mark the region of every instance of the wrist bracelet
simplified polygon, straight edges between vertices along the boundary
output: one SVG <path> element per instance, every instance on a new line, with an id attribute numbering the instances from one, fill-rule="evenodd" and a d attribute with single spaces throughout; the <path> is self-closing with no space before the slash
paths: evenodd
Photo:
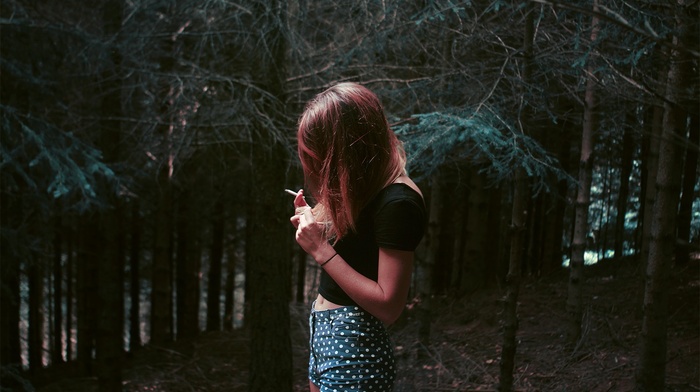
<path id="1" fill-rule="evenodd" d="M 338 255 L 337 251 L 336 253 L 329 258 L 327 260 L 320 264 L 321 268 L 322 267 L 332 260 L 332 259 Z"/>

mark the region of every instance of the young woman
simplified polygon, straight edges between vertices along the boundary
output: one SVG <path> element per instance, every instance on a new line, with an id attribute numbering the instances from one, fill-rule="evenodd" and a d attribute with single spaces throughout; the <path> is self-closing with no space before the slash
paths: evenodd
<path id="1" fill-rule="evenodd" d="M 317 298 L 311 308 L 309 377 L 311 391 L 391 391 L 395 376 L 393 349 L 385 328 L 396 320 L 404 308 L 409 289 L 415 249 L 423 235 L 427 220 L 425 206 L 420 190 L 405 173 L 405 155 L 400 143 L 389 126 L 378 97 L 365 87 L 352 83 L 342 83 L 328 89 L 309 102 L 299 121 L 298 134 L 298 151 L 310 196 L 318 202 L 312 208 L 306 202 L 302 189 L 294 199 L 295 213 L 290 220 L 296 229 L 296 241 L 323 269 Z"/>

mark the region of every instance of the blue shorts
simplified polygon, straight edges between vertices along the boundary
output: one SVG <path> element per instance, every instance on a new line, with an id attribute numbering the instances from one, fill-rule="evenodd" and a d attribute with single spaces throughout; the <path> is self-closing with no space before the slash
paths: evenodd
<path id="1" fill-rule="evenodd" d="M 347 306 L 329 310 L 315 311 L 313 304 L 309 320 L 310 328 L 310 345 L 309 378 L 322 392 L 359 391 L 391 391 L 396 374 L 392 345 L 382 322 L 359 307 Z"/>

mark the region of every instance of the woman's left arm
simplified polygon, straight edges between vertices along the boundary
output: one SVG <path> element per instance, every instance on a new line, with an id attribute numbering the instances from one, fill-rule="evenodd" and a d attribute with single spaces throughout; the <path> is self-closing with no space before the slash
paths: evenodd
<path id="1" fill-rule="evenodd" d="M 409 291 L 413 266 L 414 252 L 379 248 L 378 277 L 376 282 L 364 276 L 355 270 L 338 255 L 323 267 L 326 271 L 343 290 L 351 298 L 361 307 L 379 319 L 385 324 L 389 325 L 396 321 L 404 309 Z"/>

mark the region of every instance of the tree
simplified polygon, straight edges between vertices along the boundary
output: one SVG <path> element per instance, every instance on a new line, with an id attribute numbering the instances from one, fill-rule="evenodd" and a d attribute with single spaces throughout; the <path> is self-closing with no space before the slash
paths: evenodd
<path id="1" fill-rule="evenodd" d="M 222 275 L 222 264 L 224 252 L 225 222 L 225 208 L 222 194 L 220 190 L 216 192 L 211 222 L 212 230 L 209 263 L 208 283 L 207 292 L 207 312 L 206 331 L 217 331 L 221 329 L 221 300 L 220 302 Z"/>
<path id="2" fill-rule="evenodd" d="M 636 379 L 636 388 L 640 391 L 658 391 L 664 389 L 667 351 L 668 294 L 670 264 L 675 251 L 676 218 L 680 196 L 682 159 L 683 155 L 676 140 L 682 140 L 685 133 L 691 99 L 684 92 L 684 86 L 692 85 L 692 63 L 689 52 L 678 48 L 690 44 L 693 36 L 693 31 L 697 29 L 697 15 L 691 20 L 686 15 L 689 5 L 683 0 L 678 0 L 673 7 L 673 17 L 677 34 L 673 38 L 674 47 L 669 50 L 671 55 L 668 72 L 668 81 L 665 98 L 662 135 L 660 142 L 658 168 L 656 179 L 657 197 L 652 213 L 651 237 L 646 274 L 641 342 Z"/>
<path id="3" fill-rule="evenodd" d="M 591 55 L 585 71 L 586 87 L 585 91 L 582 136 L 580 155 L 579 172 L 576 202 L 576 213 L 569 278 L 567 305 L 567 312 L 569 316 L 569 324 L 567 330 L 567 338 L 570 343 L 575 343 L 581 336 L 581 325 L 583 310 L 583 297 L 582 293 L 584 281 L 583 269 L 588 230 L 588 211 L 590 200 L 591 179 L 593 160 L 592 156 L 593 144 L 593 136 L 596 126 L 595 113 L 596 109 L 595 92 L 595 65 L 593 60 L 595 56 Z M 595 44 L 600 30 L 598 16 L 592 17 L 590 41 Z M 597 0 L 594 0 L 593 12 L 598 12 Z"/>
<path id="4" fill-rule="evenodd" d="M 255 81 L 265 95 L 259 97 L 265 105 L 259 110 L 270 114 L 272 121 L 266 122 L 261 117 L 253 122 L 252 134 L 251 199 L 256 199 L 251 204 L 247 224 L 250 231 L 246 266 L 250 269 L 247 273 L 246 294 L 250 307 L 250 320 L 246 322 L 250 329 L 251 337 L 250 380 L 249 391 L 292 391 L 292 378 L 289 304 L 291 271 L 289 259 L 292 234 L 287 218 L 290 208 L 288 199 L 279 195 L 286 181 L 285 172 L 290 153 L 278 127 L 285 125 L 281 104 L 285 97 L 285 53 L 287 49 L 285 40 L 286 12 L 286 3 L 281 1 L 255 3 L 256 15 L 262 15 L 254 26 L 258 32 L 255 40 L 265 48 L 254 59 L 256 66 L 253 76 Z"/>
<path id="5" fill-rule="evenodd" d="M 124 286 L 125 242 L 123 226 L 123 202 L 116 193 L 109 192 L 110 186 L 102 186 L 108 193 L 104 197 L 108 205 L 98 216 L 98 236 L 99 251 L 90 262 L 97 264 L 98 319 L 96 340 L 97 370 L 100 392 L 122 391 L 122 364 L 124 321 Z M 109 54 L 100 74 L 103 94 L 100 104 L 100 136 L 99 145 L 108 164 L 116 164 L 120 159 L 120 151 L 122 136 L 121 122 L 117 119 L 122 115 L 121 79 L 121 57 L 119 47 L 119 33 L 122 22 L 123 4 L 120 0 L 109 0 L 103 6 L 102 13 L 104 32 L 105 51 Z"/>

